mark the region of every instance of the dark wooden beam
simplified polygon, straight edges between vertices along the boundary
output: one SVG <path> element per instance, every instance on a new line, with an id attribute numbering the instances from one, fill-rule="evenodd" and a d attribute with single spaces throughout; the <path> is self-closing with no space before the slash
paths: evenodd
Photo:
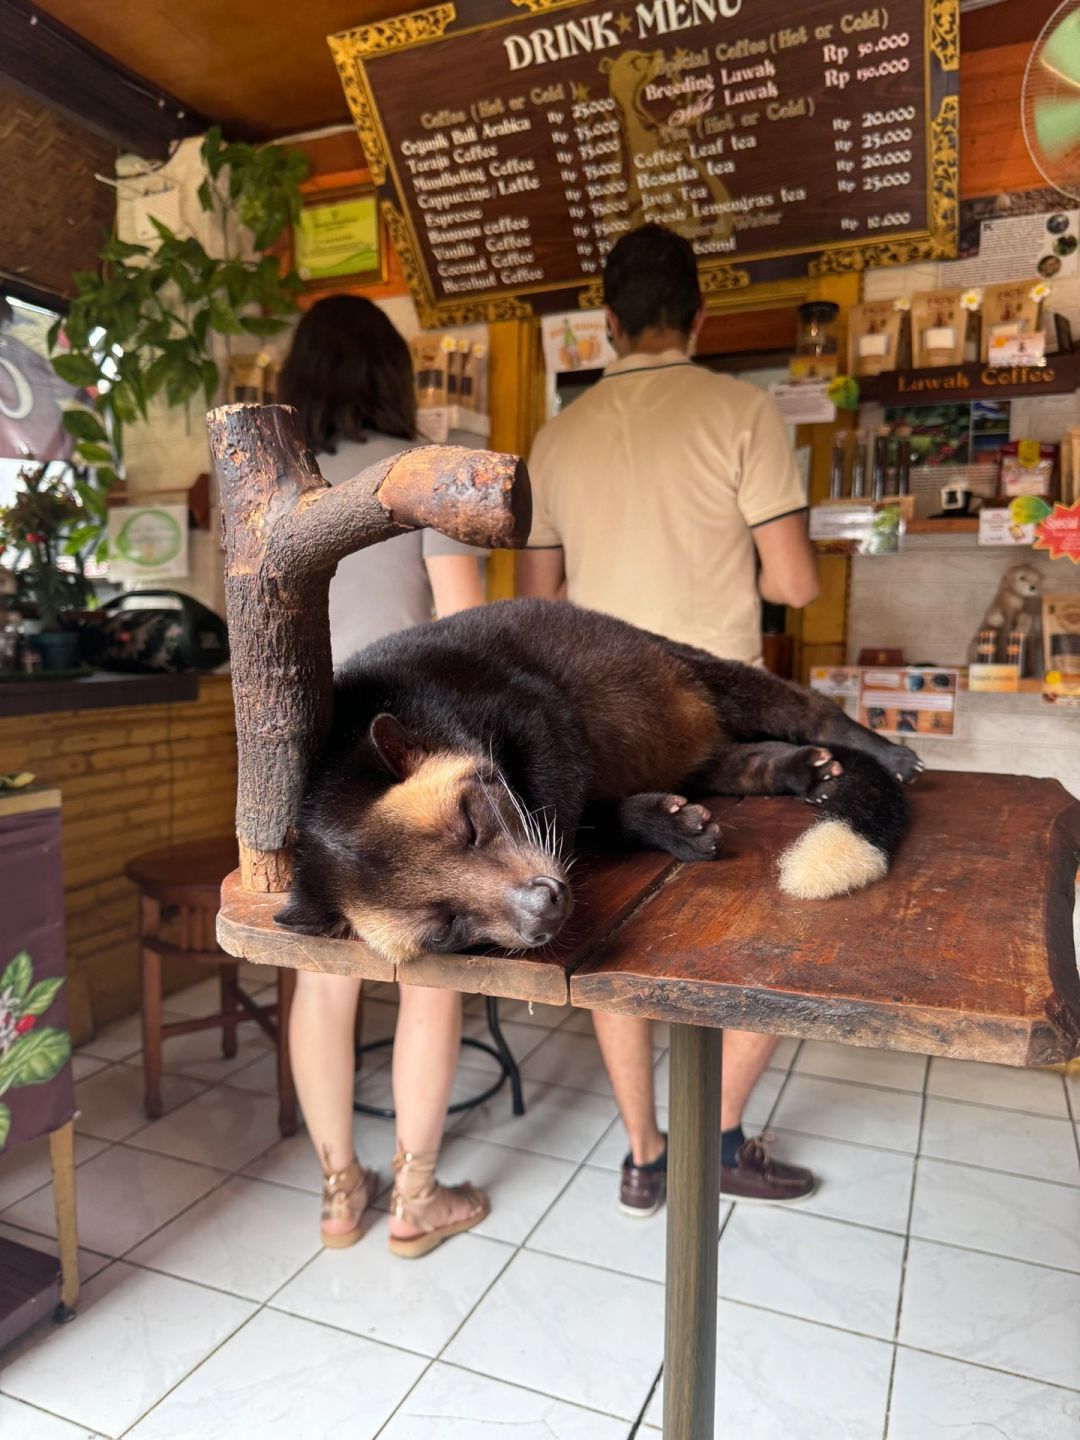
<path id="1" fill-rule="evenodd" d="M 69 300 L 52 292 L 28 283 L 0 268 L 0 300 L 4 297 L 17 300 L 49 310 L 59 314 L 66 314 L 69 307 Z M 0 303 L 0 325 L 4 323 L 5 315 L 2 303 Z"/>
<path id="2" fill-rule="evenodd" d="M 962 12 L 960 30 L 961 48 L 963 52 L 991 49 L 1024 42 L 1033 44 L 1046 22 L 1058 7 L 1060 0 L 999 0 L 999 3 L 985 5 Z"/>
<path id="3" fill-rule="evenodd" d="M 14 91 L 29 96 L 124 149 L 151 158 L 166 158 L 173 142 L 204 131 L 210 122 L 180 101 L 124 67 L 24 0 L 0 0 L 0 82 Z"/>

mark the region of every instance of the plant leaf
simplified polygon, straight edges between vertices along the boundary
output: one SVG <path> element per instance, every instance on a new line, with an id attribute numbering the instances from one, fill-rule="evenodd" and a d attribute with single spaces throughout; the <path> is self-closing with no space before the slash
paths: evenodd
<path id="1" fill-rule="evenodd" d="M 162 240 L 167 242 L 174 241 L 178 238 L 172 230 L 151 214 L 148 218 L 150 219 L 152 224 Z"/>
<path id="2" fill-rule="evenodd" d="M 87 481 L 76 481 L 75 489 L 86 511 L 97 519 L 104 521 L 106 514 L 105 505 L 103 495 L 92 485 Z"/>
<path id="3" fill-rule="evenodd" d="M 52 357 L 51 364 L 58 376 L 69 384 L 80 387 L 96 384 L 100 378 L 99 366 L 87 355 L 70 352 Z"/>
<path id="4" fill-rule="evenodd" d="M 33 970 L 31 959 L 27 952 L 21 950 L 9 963 L 0 977 L 0 992 L 10 990 L 21 1000 L 30 988 Z"/>
<path id="5" fill-rule="evenodd" d="M 48 978 L 33 986 L 25 998 L 22 1009 L 23 1015 L 31 1015 L 38 1016 L 44 1014 L 54 1000 L 58 992 L 66 981 L 64 976 L 52 978 Z"/>
<path id="6" fill-rule="evenodd" d="M 113 464 L 113 454 L 109 446 L 105 444 L 81 440 L 76 450 L 76 458 L 87 466 L 108 465 Z"/>
<path id="7" fill-rule="evenodd" d="M 128 243 L 114 237 L 106 243 L 99 253 L 101 259 L 107 261 L 120 261 L 136 255 L 144 256 L 150 253 L 148 247 L 140 244 Z"/>
<path id="8" fill-rule="evenodd" d="M 101 526 L 97 524 L 88 524 L 77 528 L 71 532 L 65 544 L 63 553 L 67 555 L 75 555 L 97 538 L 101 532 Z"/>
<path id="9" fill-rule="evenodd" d="M 210 318 L 207 308 L 200 308 L 191 320 L 191 329 L 196 344 L 201 351 L 206 344 L 208 335 Z"/>
<path id="10" fill-rule="evenodd" d="M 220 377 L 217 366 L 213 360 L 205 360 L 202 365 L 202 383 L 208 405 L 212 404 L 220 384 Z"/>
<path id="11" fill-rule="evenodd" d="M 11 1113 L 9 1108 L 5 1103 L 0 1103 L 0 1150 L 4 1147 L 10 1132 L 11 1122 Z"/>
<path id="12" fill-rule="evenodd" d="M 209 322 L 212 328 L 222 334 L 231 335 L 241 334 L 245 331 L 240 319 L 230 305 L 220 298 L 214 297 L 209 303 Z"/>
<path id="13" fill-rule="evenodd" d="M 5 1090 L 17 1086 L 44 1083 L 53 1078 L 68 1060 L 71 1052 L 70 1036 L 66 1032 L 51 1028 L 33 1031 L 16 1039 L 0 1062 L 0 1084 Z"/>
<path id="14" fill-rule="evenodd" d="M 103 443 L 106 439 L 106 433 L 101 420 L 94 412 L 84 408 L 74 408 L 64 411 L 62 419 L 65 430 L 79 440 L 94 443 Z"/>
<path id="15" fill-rule="evenodd" d="M 283 319 L 268 317 L 253 316 L 241 318 L 241 325 L 246 332 L 259 336 L 269 336 L 278 333 L 286 327 L 287 322 Z"/>
<path id="16" fill-rule="evenodd" d="M 202 158 L 211 176 L 216 177 L 225 162 L 222 153 L 222 132 L 220 126 L 214 125 L 208 130 L 201 147 Z"/>

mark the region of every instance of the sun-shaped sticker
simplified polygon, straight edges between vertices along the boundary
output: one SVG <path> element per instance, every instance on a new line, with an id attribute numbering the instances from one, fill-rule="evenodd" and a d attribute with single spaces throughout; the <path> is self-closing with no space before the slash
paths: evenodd
<path id="1" fill-rule="evenodd" d="M 1052 514 L 1036 525 L 1034 548 L 1048 552 L 1052 559 L 1067 558 L 1080 565 L 1080 500 L 1069 507 L 1056 502 Z"/>

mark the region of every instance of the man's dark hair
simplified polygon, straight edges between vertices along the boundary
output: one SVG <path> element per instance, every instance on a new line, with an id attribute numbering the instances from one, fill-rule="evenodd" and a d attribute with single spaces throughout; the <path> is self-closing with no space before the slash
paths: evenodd
<path id="1" fill-rule="evenodd" d="M 373 303 L 359 296 L 337 295 L 320 300 L 301 318 L 280 378 L 279 399 L 297 408 L 306 440 L 313 450 L 334 454 L 338 441 L 364 441 L 369 431 L 410 440 L 416 437 L 416 403 L 411 358 L 408 345 L 383 312 Z"/>
<path id="2" fill-rule="evenodd" d="M 696 259 L 690 243 L 675 232 L 656 224 L 647 224 L 621 237 L 611 251 L 604 270 L 604 300 L 630 339 L 635 339 L 648 329 L 673 329 L 689 336 L 701 301 Z"/>

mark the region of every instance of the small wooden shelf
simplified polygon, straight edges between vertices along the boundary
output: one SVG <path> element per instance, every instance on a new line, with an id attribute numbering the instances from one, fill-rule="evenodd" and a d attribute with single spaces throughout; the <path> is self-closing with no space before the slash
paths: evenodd
<path id="1" fill-rule="evenodd" d="M 953 518 L 926 518 L 922 519 L 914 518 L 907 521 L 905 527 L 907 534 L 977 534 L 979 527 L 978 516 L 964 516 Z"/>

